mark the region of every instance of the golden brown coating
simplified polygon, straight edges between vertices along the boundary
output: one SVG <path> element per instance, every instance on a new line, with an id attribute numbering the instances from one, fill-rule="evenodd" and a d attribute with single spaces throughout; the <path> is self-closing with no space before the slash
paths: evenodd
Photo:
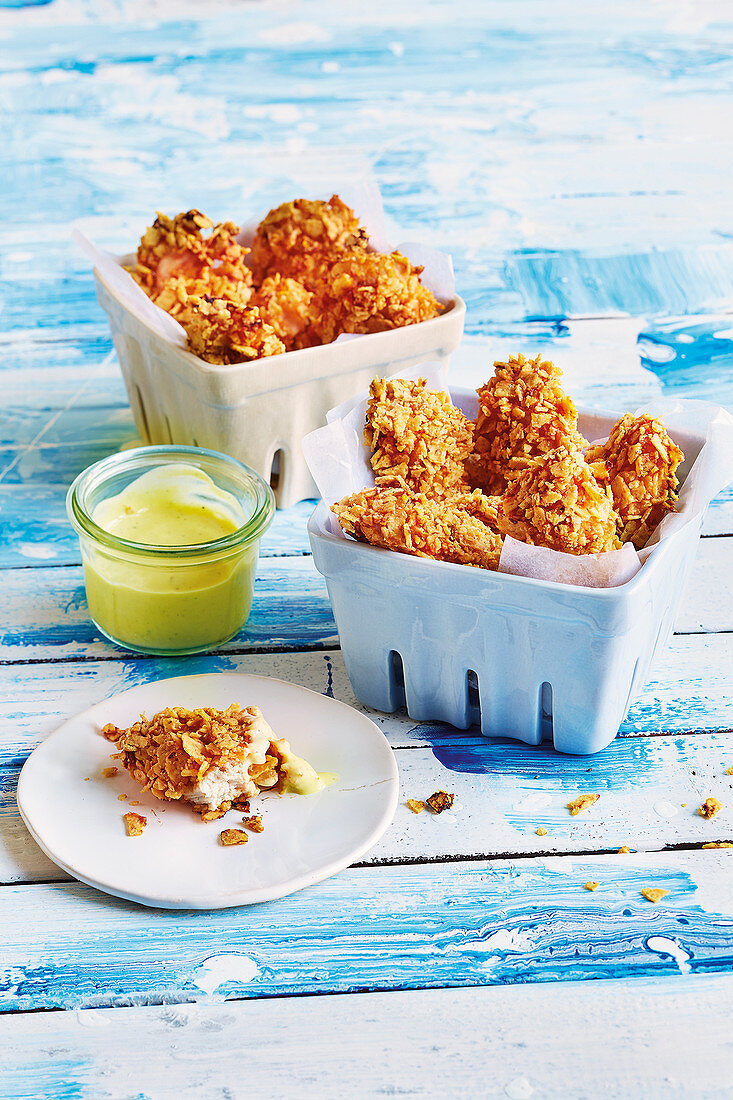
<path id="1" fill-rule="evenodd" d="M 190 300 L 191 311 L 184 321 L 190 351 L 211 364 L 225 365 L 254 360 L 283 353 L 286 349 L 274 329 L 263 320 L 257 308 L 239 306 L 224 299 L 211 298 L 207 296 Z"/>
<path id="2" fill-rule="evenodd" d="M 297 280 L 313 291 L 340 252 L 359 244 L 366 244 L 367 236 L 353 212 L 336 194 L 328 202 L 300 199 L 282 204 L 268 213 L 257 229 L 251 252 L 251 264 L 257 284 L 269 276 L 277 273 Z"/>
<path id="3" fill-rule="evenodd" d="M 479 518 L 480 508 L 477 504 L 473 513 L 470 509 L 471 494 L 461 493 L 438 498 L 413 490 L 400 479 L 381 478 L 375 487 L 351 495 L 331 506 L 345 532 L 359 541 L 398 552 L 495 570 L 498 565 L 502 542 L 501 537 Z"/>
<path id="4" fill-rule="evenodd" d="M 418 323 L 439 316 L 442 308 L 433 295 L 420 281 L 421 267 L 414 267 L 406 257 L 397 251 L 389 254 L 368 251 L 364 248 L 353 248 L 337 257 L 321 284 L 317 288 L 320 322 L 317 328 L 322 343 L 329 343 L 342 333 L 374 333 Z"/>
<path id="5" fill-rule="evenodd" d="M 212 768 L 223 768 L 246 760 L 253 733 L 263 718 L 258 707 L 240 708 L 236 703 L 222 711 L 211 708 L 188 709 L 181 707 L 167 708 L 147 720 L 144 715 L 128 729 L 119 728 L 110 723 L 102 729 L 102 735 L 115 744 L 124 767 L 143 788 L 162 800 L 178 800 L 187 796 Z"/>
<path id="6" fill-rule="evenodd" d="M 593 464 L 597 479 L 607 478 L 619 518 L 618 535 L 622 543 L 632 542 L 638 550 L 645 545 L 654 530 L 667 513 L 674 510 L 677 498 L 677 485 L 676 470 L 685 457 L 669 436 L 661 419 L 644 414 L 636 417 L 627 413 L 614 426 L 606 443 L 589 447 L 586 453 L 586 461 Z"/>
<path id="7" fill-rule="evenodd" d="M 184 276 L 178 276 L 168 279 L 160 292 L 152 298 L 155 304 L 168 312 L 185 327 L 196 312 L 195 300 L 204 297 L 222 299 L 234 305 L 242 308 L 250 304 L 253 293 L 252 287 L 242 281 L 237 281 L 217 273 L 216 269 L 206 267 L 199 277 L 191 279 Z"/>
<path id="8" fill-rule="evenodd" d="M 576 555 L 596 553 L 612 550 L 620 546 L 616 538 L 617 515 L 609 498 L 597 482 L 580 452 L 571 452 L 561 447 L 551 453 L 531 460 L 524 471 L 510 483 L 501 501 L 499 527 L 502 533 L 524 542 Z"/>
<path id="9" fill-rule="evenodd" d="M 561 370 L 539 355 L 532 361 L 520 355 L 510 357 L 507 363 L 496 362 L 494 376 L 478 390 L 479 410 L 476 422 L 474 452 L 467 464 L 471 484 L 490 494 L 502 493 L 508 482 L 524 468 L 528 460 L 563 447 L 569 450 L 582 449 L 587 443 L 577 431 L 577 409 L 560 385 Z"/>
<path id="10" fill-rule="evenodd" d="M 372 451 L 371 464 L 376 476 L 399 476 L 413 489 L 443 491 L 465 484 L 464 463 L 472 449 L 473 425 L 452 402 L 446 393 L 428 390 L 424 378 L 416 382 L 399 379 L 390 381 L 377 377 L 372 381 L 366 416 L 365 441 Z"/>
<path id="11" fill-rule="evenodd" d="M 138 247 L 136 268 L 131 270 L 132 275 L 153 299 L 160 293 L 168 279 L 180 276 L 190 279 L 200 279 L 206 268 L 214 267 L 219 277 L 251 285 L 251 273 L 245 261 L 249 250 L 237 242 L 239 227 L 230 222 L 215 224 L 198 210 L 194 209 L 171 218 L 159 212 L 153 225 L 147 228 Z M 204 238 L 203 230 L 212 231 Z"/>
<path id="12" fill-rule="evenodd" d="M 312 304 L 314 296 L 303 284 L 294 279 L 275 274 L 266 278 L 254 293 L 250 304 L 257 307 L 263 320 L 273 328 L 288 350 L 311 346 L 318 341 L 313 331 L 312 325 L 318 316 Z"/>
<path id="13" fill-rule="evenodd" d="M 147 818 L 135 812 L 129 812 L 123 815 L 123 819 L 125 826 L 126 836 L 133 837 L 141 836 L 147 824 Z"/>

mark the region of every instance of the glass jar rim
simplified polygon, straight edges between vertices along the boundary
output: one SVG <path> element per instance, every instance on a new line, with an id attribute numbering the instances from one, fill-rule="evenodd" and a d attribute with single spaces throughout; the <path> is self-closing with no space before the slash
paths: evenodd
<path id="1" fill-rule="evenodd" d="M 275 498 L 271 487 L 255 470 L 229 455 L 206 448 L 183 445 L 154 445 L 138 447 L 111 455 L 92 464 L 80 473 L 69 488 L 66 499 L 67 516 L 78 534 L 83 534 L 111 550 L 140 557 L 167 558 L 172 565 L 177 557 L 187 561 L 207 555 L 225 557 L 240 551 L 260 538 L 271 524 L 275 511 Z M 187 459 L 206 458 L 209 464 L 218 464 L 235 474 L 254 491 L 255 507 L 249 519 L 235 531 L 218 539 L 182 545 L 157 545 L 126 539 L 113 534 L 95 522 L 84 504 L 84 496 L 120 470 L 134 470 L 138 464 L 142 475 L 145 466 L 169 465 L 177 458 L 183 462 Z"/>

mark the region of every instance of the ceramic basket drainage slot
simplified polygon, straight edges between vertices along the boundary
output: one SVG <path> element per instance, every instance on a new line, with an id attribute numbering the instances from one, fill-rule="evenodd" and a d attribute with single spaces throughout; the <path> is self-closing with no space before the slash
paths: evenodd
<path id="1" fill-rule="evenodd" d="M 238 365 L 222 366 L 210 365 L 154 331 L 143 317 L 127 307 L 101 273 L 94 269 L 98 299 L 108 318 L 138 432 L 145 443 L 196 445 L 226 453 L 254 469 L 273 486 L 278 507 L 283 508 L 318 494 L 300 449 L 303 437 L 324 423 L 327 411 L 366 388 L 375 376 L 388 376 L 424 361 L 445 361 L 461 342 L 466 304 L 457 296 L 442 316 L 411 326 Z M 134 262 L 134 257 L 124 257 L 122 262 Z"/>
<path id="2" fill-rule="evenodd" d="M 633 579 L 618 588 L 590 589 L 519 577 L 399 554 L 340 538 L 331 532 L 327 506 L 321 501 L 308 524 L 315 565 L 325 578 L 339 633 L 346 668 L 356 697 L 364 704 L 387 713 L 404 706 L 415 721 L 443 721 L 462 729 L 478 724 L 483 734 L 507 737 L 535 745 L 550 738 L 559 751 L 574 754 L 593 754 L 610 744 L 646 678 L 654 657 L 667 643 L 696 549 L 702 519 L 690 523 L 659 544 Z M 585 416 L 579 426 L 594 439 L 607 434 L 616 417 Z M 684 445 L 691 464 L 704 441 L 699 439 Z"/>

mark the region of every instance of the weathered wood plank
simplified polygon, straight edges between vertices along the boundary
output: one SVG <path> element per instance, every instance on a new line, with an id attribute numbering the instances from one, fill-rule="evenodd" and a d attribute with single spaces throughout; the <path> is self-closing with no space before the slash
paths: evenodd
<path id="1" fill-rule="evenodd" d="M 63 1080 L 66 1094 L 86 1100 L 116 1095 L 161 1097 L 240 1096 L 242 1035 L 247 1036 L 247 1075 L 263 1098 L 318 1096 L 490 1096 L 565 1100 L 568 1095 L 587 1100 L 600 1089 L 605 1100 L 625 1100 L 634 1095 L 661 1100 L 672 1092 L 705 1100 L 732 1095 L 733 1047 L 729 1023 L 732 989 L 729 975 L 700 974 L 667 981 L 657 978 L 553 985 L 429 990 L 365 995 L 216 1003 L 225 991 L 210 996 L 208 1003 L 4 1017 L 0 1024 L 0 1048 L 3 1052 L 3 1088 L 7 1100 L 30 1100 L 53 1094 Z"/>
<path id="2" fill-rule="evenodd" d="M 57 884 L 3 887 L 3 969 L 0 973 L 0 1011 L 194 1002 L 216 981 L 227 998 L 459 985 L 469 986 L 729 970 L 733 965 L 733 876 L 733 852 L 708 851 L 571 859 L 527 860 L 352 869 L 297 895 L 246 909 L 180 913 L 149 910 L 101 895 L 82 885 Z M 670 891 L 661 904 L 651 905 L 639 893 L 647 885 Z M 589 879 L 604 884 L 594 895 L 582 888 Z"/>

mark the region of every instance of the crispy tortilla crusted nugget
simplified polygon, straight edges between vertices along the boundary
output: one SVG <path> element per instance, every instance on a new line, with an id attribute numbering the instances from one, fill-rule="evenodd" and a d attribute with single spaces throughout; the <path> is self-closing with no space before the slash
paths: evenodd
<path id="1" fill-rule="evenodd" d="M 264 321 L 272 327 L 285 346 L 287 350 L 312 346 L 318 342 L 312 331 L 313 322 L 318 318 L 312 304 L 314 294 L 297 280 L 276 274 L 265 279 L 253 296 L 250 304 L 257 307 Z"/>
<path id="2" fill-rule="evenodd" d="M 374 333 L 418 323 L 438 316 L 442 309 L 434 296 L 420 281 L 421 267 L 414 267 L 406 257 L 397 251 L 389 254 L 368 251 L 364 248 L 353 248 L 336 258 L 318 290 L 320 320 L 318 330 L 322 343 L 330 343 L 341 333 Z"/>
<path id="3" fill-rule="evenodd" d="M 428 390 L 424 379 L 415 382 L 399 379 L 391 381 L 375 378 L 371 384 L 366 417 L 365 441 L 372 451 L 371 464 L 377 476 L 398 476 L 412 488 L 418 490 L 454 488 L 465 483 L 464 463 L 472 448 L 473 424 L 452 403 L 448 394 Z"/>
<path id="4" fill-rule="evenodd" d="M 616 536 L 617 517 L 610 500 L 601 488 L 580 452 L 571 453 L 563 447 L 531 461 L 523 473 L 513 480 L 501 500 L 498 522 L 500 531 L 521 541 L 577 555 L 602 552 L 618 548 Z"/>
<path id="5" fill-rule="evenodd" d="M 627 413 L 614 426 L 606 443 L 589 447 L 586 453 L 586 461 L 598 465 L 594 470 L 597 478 L 607 477 L 619 519 L 618 534 L 622 544 L 631 541 L 638 549 L 643 547 L 665 514 L 674 510 L 677 498 L 677 486 L 676 469 L 684 458 L 683 453 L 670 438 L 661 419 L 644 414 L 636 417 Z"/>
<path id="6" fill-rule="evenodd" d="M 179 276 L 191 279 L 200 278 L 207 267 L 215 267 L 218 276 L 251 285 L 251 272 L 244 260 L 249 250 L 237 242 L 239 227 L 230 222 L 215 224 L 196 209 L 177 215 L 172 219 L 159 212 L 153 225 L 147 228 L 138 247 L 136 268 L 130 270 L 134 278 L 151 297 L 155 297 L 162 289 L 168 279 Z M 204 238 L 202 230 L 211 230 L 210 234 Z"/>
<path id="7" fill-rule="evenodd" d="M 347 497 L 332 506 L 345 532 L 360 541 L 388 549 L 417 556 L 493 569 L 497 568 L 503 540 L 480 517 L 484 506 L 475 498 L 482 494 L 460 493 L 437 498 L 413 490 L 399 479 L 379 479 L 376 486 Z"/>
<path id="8" fill-rule="evenodd" d="M 283 353 L 286 349 L 274 329 L 263 320 L 257 308 L 239 306 L 226 299 L 206 297 L 191 299 L 192 312 L 183 321 L 187 335 L 189 350 L 211 364 L 231 364 L 258 359 Z"/>
<path id="9" fill-rule="evenodd" d="M 298 280 L 312 291 L 341 251 L 361 243 L 366 244 L 366 233 L 353 212 L 336 194 L 327 202 L 301 199 L 284 203 L 270 211 L 259 225 L 252 245 L 251 262 L 256 282 L 260 283 L 266 277 L 277 273 Z"/>
<path id="10" fill-rule="evenodd" d="M 494 376 L 478 390 L 479 410 L 476 422 L 474 454 L 467 463 L 471 484 L 490 494 L 502 493 L 508 481 L 525 467 L 526 461 L 564 446 L 568 450 L 582 449 L 587 443 L 577 431 L 577 411 L 573 402 L 564 392 L 560 384 L 561 370 L 539 355 L 533 360 L 527 360 L 521 354 L 504 363 L 496 362 Z"/>

